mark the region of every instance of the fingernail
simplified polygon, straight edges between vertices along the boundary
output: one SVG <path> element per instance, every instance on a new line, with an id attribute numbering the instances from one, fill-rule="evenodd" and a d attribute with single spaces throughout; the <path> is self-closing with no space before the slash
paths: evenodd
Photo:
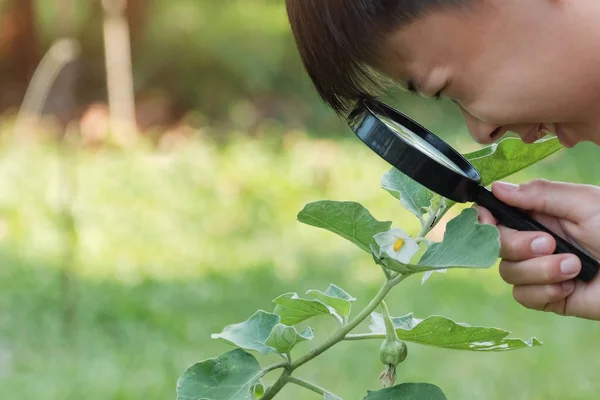
<path id="1" fill-rule="evenodd" d="M 506 182 L 495 182 L 495 186 L 500 189 L 502 190 L 509 191 L 515 191 L 518 187 L 519 186 Z"/>
<path id="2" fill-rule="evenodd" d="M 539 237 L 532 241 L 530 246 L 532 251 L 536 254 L 547 254 L 551 252 L 552 250 L 552 245 L 549 239 L 545 237 Z"/>
<path id="3" fill-rule="evenodd" d="M 573 280 L 569 280 L 569 281 L 562 282 L 561 287 L 562 285 L 562 289 L 566 292 L 571 292 L 574 288 L 575 283 Z"/>
<path id="4" fill-rule="evenodd" d="M 579 261 L 574 257 L 568 257 L 562 261 L 560 265 L 561 271 L 563 275 L 568 276 L 572 275 L 578 272 L 580 268 L 579 265 Z"/>

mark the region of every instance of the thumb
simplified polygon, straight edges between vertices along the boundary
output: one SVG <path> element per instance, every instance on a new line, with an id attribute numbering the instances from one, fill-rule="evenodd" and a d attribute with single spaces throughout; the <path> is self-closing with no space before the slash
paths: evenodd
<path id="1" fill-rule="evenodd" d="M 576 222 L 582 221 L 597 210 L 600 199 L 600 189 L 593 186 L 559 182 L 552 182 L 545 180 L 535 180 L 522 185 L 515 185 L 503 182 L 497 182 L 492 185 L 492 192 L 498 199 L 510 205 L 524 210 L 537 212 Z"/>

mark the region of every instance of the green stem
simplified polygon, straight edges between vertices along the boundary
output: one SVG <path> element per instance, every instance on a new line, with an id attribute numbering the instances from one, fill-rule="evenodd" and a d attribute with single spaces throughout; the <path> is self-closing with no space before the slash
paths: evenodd
<path id="1" fill-rule="evenodd" d="M 436 219 L 438 210 L 435 210 L 435 212 L 431 212 L 428 218 L 428 219 L 424 225 L 422 225 L 422 228 L 418 235 L 419 238 L 423 238 L 432 230 L 434 226 L 433 223 Z"/>
<path id="2" fill-rule="evenodd" d="M 347 341 L 370 340 L 368 339 L 384 339 L 386 338 L 386 334 L 385 334 L 366 333 L 368 334 L 349 334 L 345 336 L 344 340 Z"/>
<path id="3" fill-rule="evenodd" d="M 284 368 L 290 364 L 286 362 L 282 362 L 280 363 L 276 363 L 264 368 L 262 371 L 262 376 L 263 376 L 272 371 L 276 369 L 283 368 Z"/>
<path id="4" fill-rule="evenodd" d="M 395 277 L 392 273 L 392 271 L 388 269 L 382 265 L 381 264 L 381 268 L 386 278 L 386 280 L 391 280 Z"/>
<path id="5" fill-rule="evenodd" d="M 335 318 L 338 323 L 343 326 L 344 325 L 344 321 L 341 317 L 336 314 L 330 314 L 331 316 Z"/>
<path id="6" fill-rule="evenodd" d="M 347 334 L 355 328 L 371 314 L 384 299 L 393 287 L 411 275 L 401 275 L 391 280 L 387 280 L 376 295 L 362 311 L 351 321 L 346 325 L 342 327 L 331 337 L 322 344 L 305 355 L 301 357 L 291 364 L 290 368 L 292 371 L 318 356 L 345 338 Z"/>
<path id="7" fill-rule="evenodd" d="M 289 378 L 291 374 L 291 370 L 286 367 L 275 383 L 266 390 L 264 394 L 259 400 L 270 400 L 274 398 L 288 382 L 288 378 Z"/>
<path id="8" fill-rule="evenodd" d="M 383 300 L 381 303 L 382 311 L 382 315 L 383 317 L 386 330 L 386 336 L 387 340 L 392 341 L 394 341 L 398 339 L 389 312 L 386 302 Z"/>
<path id="9" fill-rule="evenodd" d="M 440 220 L 449 209 L 445 204 L 445 200 L 441 198 L 439 205 L 430 211 L 427 221 L 423 225 L 422 223 L 422 228 L 417 238 L 424 238 L 435 226 L 435 222 Z"/>
<path id="10" fill-rule="evenodd" d="M 310 390 L 318 394 L 323 395 L 328 394 L 332 396 L 337 397 L 332 393 L 312 383 L 302 379 L 291 376 L 288 379 L 288 383 L 292 383 Z"/>

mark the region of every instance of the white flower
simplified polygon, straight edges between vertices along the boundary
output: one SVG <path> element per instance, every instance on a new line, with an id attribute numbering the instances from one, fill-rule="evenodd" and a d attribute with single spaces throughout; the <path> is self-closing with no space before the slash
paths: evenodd
<path id="1" fill-rule="evenodd" d="M 382 252 L 384 252 L 391 258 L 404 264 L 410 263 L 411 259 L 419 250 L 419 246 L 415 240 L 410 237 L 407 233 L 398 228 L 394 228 L 394 229 L 374 235 L 374 239 L 379 246 Z"/>

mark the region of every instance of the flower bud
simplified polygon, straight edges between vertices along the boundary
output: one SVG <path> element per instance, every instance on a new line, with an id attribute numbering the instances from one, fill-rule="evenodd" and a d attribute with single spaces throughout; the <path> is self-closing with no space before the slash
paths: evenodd
<path id="1" fill-rule="evenodd" d="M 382 301 L 381 305 L 383 312 L 383 317 L 386 329 L 386 337 L 380 347 L 380 360 L 385 365 L 385 369 L 379 377 L 384 387 L 388 387 L 394 385 L 396 378 L 396 366 L 403 362 L 407 356 L 407 346 L 403 341 L 399 340 L 385 301 Z"/>

